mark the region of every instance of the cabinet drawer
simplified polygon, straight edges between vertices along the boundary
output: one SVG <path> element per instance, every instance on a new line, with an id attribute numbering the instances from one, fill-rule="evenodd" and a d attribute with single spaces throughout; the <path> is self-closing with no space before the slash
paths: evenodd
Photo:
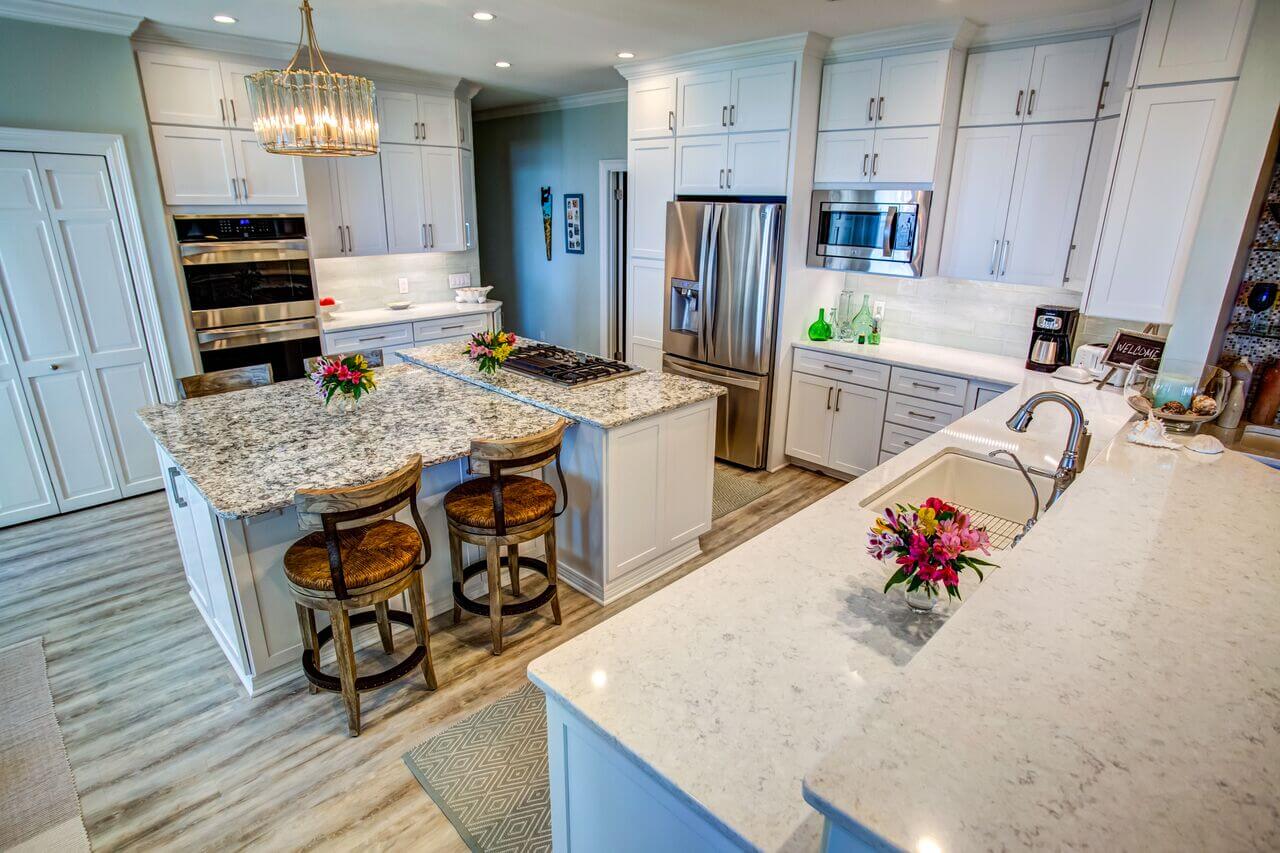
<path id="1" fill-rule="evenodd" d="M 878 464 L 883 465 L 888 461 L 896 456 L 897 454 L 886 451 L 881 451 L 879 455 L 879 459 Z"/>
<path id="2" fill-rule="evenodd" d="M 413 337 L 416 342 L 422 343 L 468 335 L 486 330 L 489 326 L 490 314 L 476 314 L 461 316 L 418 321 L 413 324 Z"/>
<path id="3" fill-rule="evenodd" d="M 334 333 L 325 335 L 325 352 L 336 353 L 354 350 L 393 347 L 413 343 L 413 331 L 410 323 L 403 323 Z"/>
<path id="4" fill-rule="evenodd" d="M 914 428 L 886 422 L 883 429 L 881 449 L 892 454 L 897 454 L 913 446 L 931 435 L 929 430 Z"/>
<path id="5" fill-rule="evenodd" d="M 889 388 L 890 370 L 888 365 L 860 359 L 801 349 L 795 351 L 794 371 L 884 390 Z"/>
<path id="6" fill-rule="evenodd" d="M 912 427 L 929 432 L 936 432 L 963 416 L 963 407 L 929 401 L 894 393 L 889 394 L 885 420 L 893 423 Z"/>
<path id="7" fill-rule="evenodd" d="M 899 367 L 893 367 L 892 372 L 890 391 L 915 397 L 958 406 L 963 406 L 967 398 L 968 384 L 967 380 Z"/>

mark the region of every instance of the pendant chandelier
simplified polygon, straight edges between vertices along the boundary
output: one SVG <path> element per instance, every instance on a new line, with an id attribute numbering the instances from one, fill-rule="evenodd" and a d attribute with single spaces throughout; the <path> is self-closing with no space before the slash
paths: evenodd
<path id="1" fill-rule="evenodd" d="M 377 154 L 379 146 L 379 134 L 375 108 L 374 84 L 368 78 L 331 72 L 317 44 L 309 1 L 303 0 L 301 6 L 302 26 L 297 49 L 285 70 L 263 70 L 247 77 L 246 81 L 252 112 L 254 129 L 260 144 L 269 153 L 309 156 L 353 156 Z M 305 42 L 307 68 L 301 67 Z"/>

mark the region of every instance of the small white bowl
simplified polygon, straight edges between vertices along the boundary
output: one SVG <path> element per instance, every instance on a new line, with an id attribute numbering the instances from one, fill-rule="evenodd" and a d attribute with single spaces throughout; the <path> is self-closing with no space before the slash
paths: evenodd
<path id="1" fill-rule="evenodd" d="M 455 301 L 462 303 L 485 303 L 488 292 L 492 290 L 492 286 L 483 286 L 481 287 L 469 287 L 457 288 L 455 292 Z"/>
<path id="2" fill-rule="evenodd" d="M 340 300 L 335 300 L 332 305 L 318 306 L 322 319 L 332 319 L 335 313 L 340 311 L 344 303 Z"/>
<path id="3" fill-rule="evenodd" d="M 386 303 L 386 307 L 391 310 L 396 311 L 405 310 L 411 307 L 412 303 L 411 301 L 391 301 Z"/>

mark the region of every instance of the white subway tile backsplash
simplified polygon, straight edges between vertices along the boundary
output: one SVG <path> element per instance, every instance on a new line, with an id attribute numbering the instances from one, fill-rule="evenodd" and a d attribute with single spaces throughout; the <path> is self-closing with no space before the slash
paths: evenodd
<path id="1" fill-rule="evenodd" d="M 481 281 L 478 250 L 465 252 L 430 253 L 318 259 L 314 261 L 317 297 L 330 297 L 342 301 L 345 310 L 355 310 L 384 307 L 386 302 L 406 298 L 414 302 L 435 302 L 452 300 L 454 295 L 448 280 L 450 273 L 470 273 L 474 285 L 479 286 Z M 408 279 L 409 292 L 402 297 L 397 286 L 400 278 Z"/>

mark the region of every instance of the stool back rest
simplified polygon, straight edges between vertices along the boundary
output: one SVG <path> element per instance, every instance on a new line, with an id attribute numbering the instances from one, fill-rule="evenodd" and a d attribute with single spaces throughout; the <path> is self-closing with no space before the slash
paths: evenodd
<path id="1" fill-rule="evenodd" d="M 387 476 L 366 485 L 332 489 L 299 489 L 295 494 L 294 502 L 301 530 L 324 531 L 328 552 L 335 597 L 348 598 L 342 566 L 338 531 L 362 527 L 390 517 L 407 506 L 410 510 L 424 549 L 423 564 L 429 561 L 431 552 L 429 538 L 416 501 L 422 473 L 422 456 L 415 453 L 403 466 Z"/>
<path id="2" fill-rule="evenodd" d="M 468 467 L 472 474 L 485 475 L 489 477 L 495 512 L 495 528 L 499 536 L 506 535 L 506 527 L 502 493 L 502 474 L 514 475 L 541 469 L 554 462 L 564 504 L 555 514 L 557 518 L 567 508 L 567 486 L 560 463 L 560 454 L 564 432 L 570 422 L 560 418 L 554 426 L 540 433 L 512 440 L 472 440 Z"/>
<path id="3" fill-rule="evenodd" d="M 369 367 L 375 368 L 384 366 L 384 354 L 382 349 L 369 349 L 310 357 L 304 359 L 304 371 L 309 376 L 315 372 L 319 359 L 323 357 L 332 360 L 342 360 L 355 355 L 362 355 Z"/>
<path id="4" fill-rule="evenodd" d="M 179 378 L 182 399 L 191 399 L 255 387 L 273 384 L 273 372 L 270 364 L 260 364 L 225 370 L 208 372 Z"/>

